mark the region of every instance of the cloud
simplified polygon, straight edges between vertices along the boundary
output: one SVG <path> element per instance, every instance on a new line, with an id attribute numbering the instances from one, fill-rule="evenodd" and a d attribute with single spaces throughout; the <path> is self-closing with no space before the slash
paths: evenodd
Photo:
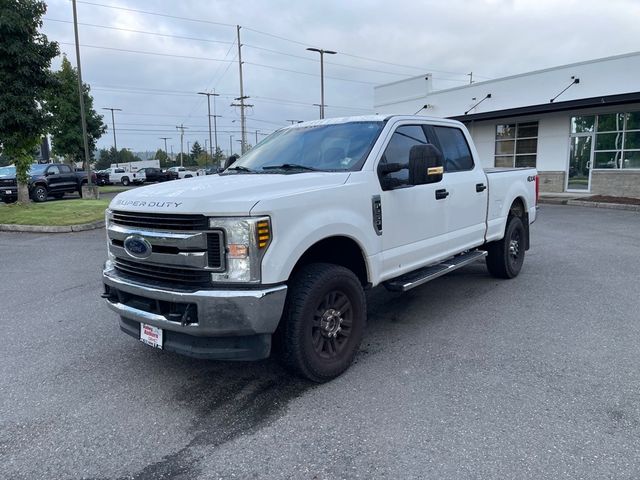
<path id="1" fill-rule="evenodd" d="M 122 107 L 116 119 L 119 146 L 139 150 L 154 150 L 163 144 L 159 137 L 170 136 L 175 151 L 179 151 L 179 138 L 175 126 L 182 123 L 189 127 L 184 136 L 191 142 L 208 138 L 206 99 L 195 92 L 215 88 L 221 95 L 216 100 L 221 145 L 228 150 L 230 134 L 237 151 L 239 135 L 239 109 L 229 106 L 239 94 L 236 35 L 235 24 L 241 24 L 245 91 L 254 107 L 248 111 L 249 141 L 254 143 L 256 129 L 266 133 L 286 124 L 288 119 L 303 120 L 318 118 L 319 88 L 319 55 L 305 51 L 305 45 L 336 50 L 338 55 L 325 57 L 325 99 L 328 117 L 372 113 L 373 85 L 423 73 L 434 73 L 436 87 L 442 88 L 464 84 L 472 70 L 476 79 L 492 78 L 632 51 L 640 5 L 633 1 L 511 1 L 503 0 L 395 1 L 344 2 L 333 0 L 320 2 L 272 0 L 268 2 L 219 0 L 215 2 L 94 0 L 119 7 L 156 12 L 167 16 L 157 16 L 78 3 L 79 23 L 117 28 L 111 29 L 80 25 L 80 44 L 110 47 L 120 51 L 82 47 L 83 76 L 92 87 L 96 107 Z M 73 31 L 71 21 L 71 3 L 65 0 L 50 1 L 43 31 L 54 41 L 73 43 Z M 61 48 L 75 64 L 74 46 L 62 44 Z M 192 58 L 148 55 L 121 50 L 145 51 Z M 98 142 L 99 147 L 111 146 L 110 131 Z M 388 63 L 375 63 L 355 57 L 375 58 Z M 158 35 L 137 34 L 133 30 L 153 32 Z M 202 21 L 188 21 L 173 17 L 184 17 Z M 162 35 L 182 36 L 192 39 L 167 37 Z"/>

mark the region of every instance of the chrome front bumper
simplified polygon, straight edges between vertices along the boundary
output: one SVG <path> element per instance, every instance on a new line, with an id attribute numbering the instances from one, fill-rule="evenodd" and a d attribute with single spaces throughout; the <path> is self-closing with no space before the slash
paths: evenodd
<path id="1" fill-rule="evenodd" d="M 200 290 L 192 292 L 185 292 L 163 289 L 142 284 L 120 277 L 114 269 L 106 268 L 103 272 L 103 281 L 105 285 L 105 298 L 109 308 L 124 318 L 140 323 L 149 324 L 167 330 L 198 337 L 240 336 L 270 334 L 276 331 L 284 306 L 287 289 L 286 285 L 282 285 L 254 290 Z M 193 323 L 187 323 L 170 319 L 167 315 L 145 308 L 144 302 L 136 301 L 136 297 L 145 300 L 158 301 L 164 304 L 188 304 L 195 305 L 197 321 Z M 120 301 L 128 296 L 130 300 Z"/>

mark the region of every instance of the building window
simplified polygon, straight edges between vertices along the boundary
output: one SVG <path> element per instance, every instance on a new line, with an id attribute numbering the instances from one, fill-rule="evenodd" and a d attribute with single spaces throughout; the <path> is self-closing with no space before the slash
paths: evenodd
<path id="1" fill-rule="evenodd" d="M 533 122 L 510 124 L 501 124 L 496 126 L 495 147 L 495 167 L 536 167 L 538 131 L 538 122 Z"/>
<path id="2" fill-rule="evenodd" d="M 572 133 L 595 132 L 593 169 L 640 169 L 640 112 L 630 112 L 628 113 L 614 113 L 577 117 L 571 119 Z M 584 129 L 584 124 L 592 126 Z"/>

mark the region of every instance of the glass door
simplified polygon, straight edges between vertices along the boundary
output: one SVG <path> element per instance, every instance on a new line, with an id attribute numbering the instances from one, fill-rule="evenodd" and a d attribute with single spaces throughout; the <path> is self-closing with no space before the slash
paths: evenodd
<path id="1" fill-rule="evenodd" d="M 589 191 L 590 187 L 592 156 L 592 134 L 584 135 L 572 135 L 570 138 L 570 154 L 567 181 L 567 191 Z"/>

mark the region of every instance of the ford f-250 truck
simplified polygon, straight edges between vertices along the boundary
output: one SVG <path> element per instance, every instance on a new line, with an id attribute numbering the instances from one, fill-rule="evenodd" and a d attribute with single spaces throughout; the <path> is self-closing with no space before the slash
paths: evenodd
<path id="1" fill-rule="evenodd" d="M 108 258 L 103 272 L 104 298 L 111 309 L 120 315 L 120 329 L 150 345 L 199 358 L 252 360 L 269 356 L 273 345 L 288 368 L 318 383 L 334 378 L 349 367 L 362 339 L 367 316 L 364 290 L 381 284 L 394 291 L 405 291 L 484 257 L 490 274 L 507 279 L 519 274 L 529 242 L 529 226 L 536 218 L 537 174 L 535 169 L 482 169 L 472 141 L 464 125 L 456 121 L 418 116 L 368 116 L 307 122 L 283 128 L 262 141 L 221 174 L 145 187 L 116 196 L 107 211 Z"/>

